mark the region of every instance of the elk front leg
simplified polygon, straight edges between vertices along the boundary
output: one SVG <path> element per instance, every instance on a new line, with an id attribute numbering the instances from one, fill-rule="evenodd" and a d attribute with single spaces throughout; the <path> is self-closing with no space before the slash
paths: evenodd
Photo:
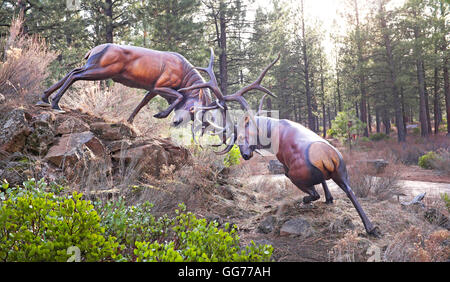
<path id="1" fill-rule="evenodd" d="M 160 119 L 165 118 L 174 110 L 178 103 L 180 103 L 183 99 L 183 95 L 174 89 L 164 87 L 162 88 L 155 88 L 154 91 L 155 92 L 161 96 L 167 99 L 175 99 L 175 100 L 172 104 L 171 103 L 167 109 L 159 113 L 154 115 L 154 117 Z"/>
<path id="2" fill-rule="evenodd" d="M 138 112 L 147 104 L 148 104 L 150 100 L 154 98 L 157 94 L 157 93 L 152 91 L 148 91 L 141 102 L 139 104 L 135 109 L 128 119 L 127 121 L 131 124 L 133 121 Z"/>

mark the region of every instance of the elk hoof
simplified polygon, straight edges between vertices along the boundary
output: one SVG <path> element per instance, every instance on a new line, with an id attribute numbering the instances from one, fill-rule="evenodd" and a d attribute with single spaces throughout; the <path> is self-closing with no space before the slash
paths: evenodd
<path id="1" fill-rule="evenodd" d="M 159 119 L 166 118 L 168 116 L 165 112 L 161 112 L 152 116 Z"/>
<path id="2" fill-rule="evenodd" d="M 50 103 L 43 101 L 39 100 L 41 101 L 39 101 L 35 104 L 36 106 L 45 107 L 49 107 L 51 106 Z"/>
<path id="3" fill-rule="evenodd" d="M 53 107 L 52 110 L 57 113 L 62 114 L 66 113 L 67 112 L 63 110 L 57 106 L 55 107 Z"/>
<path id="4" fill-rule="evenodd" d="M 374 237 L 377 238 L 381 238 L 382 236 L 382 234 L 380 230 L 376 225 L 375 227 L 374 227 L 370 230 L 368 232 L 369 235 Z"/>

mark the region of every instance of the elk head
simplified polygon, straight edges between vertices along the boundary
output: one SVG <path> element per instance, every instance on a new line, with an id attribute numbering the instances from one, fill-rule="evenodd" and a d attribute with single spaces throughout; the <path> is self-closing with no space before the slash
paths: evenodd
<path id="1" fill-rule="evenodd" d="M 220 126 L 217 126 L 222 137 L 222 143 L 228 146 L 222 151 L 214 153 L 221 155 L 228 153 L 234 145 L 238 137 L 238 127 L 234 124 L 230 125 L 227 119 L 227 109 L 228 111 L 227 102 L 231 101 L 238 102 L 241 106 L 248 114 L 248 121 L 252 120 L 256 124 L 254 116 L 251 109 L 243 96 L 246 93 L 252 90 L 258 90 L 276 98 L 276 96 L 270 91 L 261 85 L 261 83 L 268 70 L 279 60 L 280 55 L 269 65 L 267 66 L 255 81 L 230 95 L 223 95 L 218 85 L 216 77 L 213 70 L 214 58 L 214 54 L 211 47 L 211 56 L 209 64 L 207 68 L 201 68 L 197 67 L 196 69 L 206 72 L 211 79 L 207 82 L 198 84 L 185 88 L 179 90 L 180 92 L 203 88 L 209 88 L 216 97 L 218 99 L 207 106 L 194 108 L 194 112 L 201 111 L 202 115 L 205 111 L 220 110 L 225 126 L 220 129 Z M 214 125 L 215 123 L 208 119 L 207 124 Z M 230 143 L 226 142 L 229 138 Z M 216 114 L 215 116 L 216 120 L 218 118 Z"/>

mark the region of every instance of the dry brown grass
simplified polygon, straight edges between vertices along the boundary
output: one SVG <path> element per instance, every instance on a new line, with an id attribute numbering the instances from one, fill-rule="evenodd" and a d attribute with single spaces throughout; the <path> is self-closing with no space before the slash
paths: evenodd
<path id="1" fill-rule="evenodd" d="M 349 167 L 349 171 L 350 185 L 356 196 L 362 198 L 370 196 L 376 197 L 379 200 L 387 200 L 400 193 L 401 193 L 401 188 L 399 185 L 400 176 L 398 171 L 394 169 L 387 169 L 381 174 L 375 174 L 375 168 L 364 162 L 360 162 L 359 164 Z"/>
<path id="2" fill-rule="evenodd" d="M 73 109 L 77 109 L 88 114 L 100 117 L 110 122 L 121 123 L 126 123 L 126 121 L 143 97 L 139 90 L 125 86 L 121 84 L 115 83 L 110 87 L 102 87 L 101 82 L 95 82 L 79 81 L 72 86 L 65 94 L 61 100 L 61 104 L 66 107 Z M 170 116 L 166 119 L 160 120 L 153 117 L 160 110 L 156 107 L 160 106 L 156 98 L 143 108 L 134 119 L 133 126 L 140 136 L 154 137 L 161 135 L 168 131 Z"/>
<path id="3" fill-rule="evenodd" d="M 392 262 L 439 262 L 439 261 L 443 262 L 449 260 L 450 248 L 448 242 L 450 238 L 450 232 L 446 230 L 439 230 L 428 233 L 417 227 L 413 226 L 397 235 L 388 246 L 384 254 L 384 260 Z"/>
<path id="4" fill-rule="evenodd" d="M 7 98 L 7 100 L 13 100 L 16 106 L 18 102 L 25 103 L 29 103 L 37 97 L 29 94 L 39 90 L 41 84 L 48 75 L 47 65 L 56 58 L 57 53 L 49 50 L 44 40 L 36 36 L 26 36 L 21 33 L 23 22 L 23 17 L 14 18 L 11 25 L 9 38 L 6 39 L 4 46 L 4 53 L 3 60 L 0 64 L 0 93 L 13 97 L 13 99 Z"/>

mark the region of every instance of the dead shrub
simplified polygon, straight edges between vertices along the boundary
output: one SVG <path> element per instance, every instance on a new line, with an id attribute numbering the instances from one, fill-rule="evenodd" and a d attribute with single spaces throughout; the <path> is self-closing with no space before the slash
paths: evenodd
<path id="1" fill-rule="evenodd" d="M 436 153 L 437 157 L 433 159 L 430 160 L 431 167 L 434 169 L 441 171 L 445 173 L 450 174 L 450 149 L 446 148 L 441 148 L 436 151 Z"/>
<path id="2" fill-rule="evenodd" d="M 369 242 L 365 239 L 359 238 L 356 231 L 350 231 L 345 234 L 343 238 L 339 239 L 337 242 L 329 252 L 329 260 L 335 262 L 349 262 L 364 261 L 365 259 L 364 253 L 365 254 L 369 246 Z"/>
<path id="3" fill-rule="evenodd" d="M 27 94 L 37 91 L 41 84 L 48 75 L 47 66 L 56 58 L 57 53 L 49 50 L 44 40 L 36 36 L 28 36 L 21 33 L 23 23 L 23 19 L 20 15 L 18 18 L 13 19 L 9 33 L 9 37 L 6 41 L 4 49 L 5 50 L 2 63 L 0 61 L 0 91 L 2 94 L 13 95 L 14 100 L 28 103 L 32 102 L 31 100 L 37 98 Z"/>
<path id="4" fill-rule="evenodd" d="M 446 230 L 441 230 L 435 231 L 430 234 L 424 234 L 423 230 L 413 226 L 408 229 L 398 234 L 388 246 L 384 254 L 384 260 L 391 262 L 441 262 L 449 260 L 450 248 L 449 242 L 450 236 L 450 232 Z"/>
<path id="5" fill-rule="evenodd" d="M 356 165 L 349 167 L 349 173 L 350 185 L 356 196 L 361 198 L 365 198 L 369 196 L 370 191 L 373 187 L 376 179 L 372 175 L 374 174 L 374 170 L 364 162 L 361 162 Z"/>
<path id="6" fill-rule="evenodd" d="M 61 101 L 61 104 L 69 108 L 78 109 L 83 112 L 100 117 L 111 122 L 125 122 L 143 98 L 143 96 L 139 94 L 139 90 L 125 86 L 116 82 L 110 87 L 103 87 L 100 82 L 92 82 L 80 81 L 75 84 L 66 93 L 64 97 Z M 159 111 L 157 108 L 159 99 L 155 98 L 146 107 L 142 108 L 134 120 L 133 126 L 141 136 L 154 136 L 163 132 L 168 129 L 167 120 L 160 121 L 152 116 Z"/>
<path id="7" fill-rule="evenodd" d="M 398 183 L 400 179 L 400 175 L 398 171 L 392 169 L 390 170 L 386 170 L 381 174 L 376 174 L 376 170 L 375 167 L 363 161 L 356 161 L 357 164 L 349 167 L 349 171 L 350 185 L 356 196 L 361 198 L 365 198 L 372 195 L 379 200 L 385 200 L 389 199 L 394 195 L 400 193 L 401 189 Z"/>
<path id="8" fill-rule="evenodd" d="M 379 177 L 377 177 L 374 186 L 371 190 L 372 190 L 375 197 L 380 201 L 387 200 L 391 198 L 395 195 L 401 194 L 402 189 L 400 185 L 399 186 L 400 174 L 397 170 L 389 170 Z"/>

